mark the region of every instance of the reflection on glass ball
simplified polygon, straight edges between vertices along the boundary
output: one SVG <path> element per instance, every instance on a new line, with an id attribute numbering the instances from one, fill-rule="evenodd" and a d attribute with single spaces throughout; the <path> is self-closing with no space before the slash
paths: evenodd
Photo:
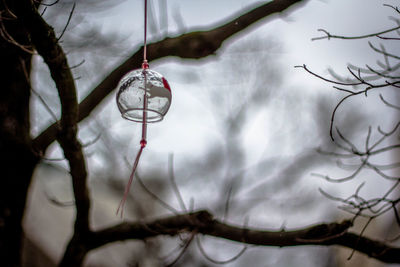
<path id="1" fill-rule="evenodd" d="M 171 89 L 166 79 L 162 75 L 155 71 L 148 69 L 138 69 L 129 72 L 121 79 L 117 87 L 118 91 L 116 98 L 118 107 L 123 118 L 138 122 L 143 122 L 144 115 L 146 117 L 146 122 L 156 122 L 161 121 L 169 109 L 171 102 Z M 146 90 L 147 101 L 144 101 L 144 94 Z"/>

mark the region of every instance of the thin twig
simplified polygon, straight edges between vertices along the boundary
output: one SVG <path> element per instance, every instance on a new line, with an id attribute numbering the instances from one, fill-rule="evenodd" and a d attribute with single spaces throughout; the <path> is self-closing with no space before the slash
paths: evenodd
<path id="1" fill-rule="evenodd" d="M 101 135 L 101 133 L 99 133 L 94 139 L 86 143 L 82 144 L 83 149 L 84 148 L 90 146 L 94 144 L 100 139 Z"/>
<path id="2" fill-rule="evenodd" d="M 357 241 L 357 243 L 355 247 L 352 251 L 351 253 L 347 259 L 348 260 L 350 260 L 353 256 L 355 252 L 357 249 L 358 244 L 363 234 L 370 223 L 374 218 L 372 216 L 367 222 L 363 228 L 359 235 L 359 237 Z"/>
<path id="3" fill-rule="evenodd" d="M 187 212 L 187 209 L 182 197 L 181 193 L 180 193 L 179 189 L 175 180 L 174 169 L 173 154 L 170 154 L 168 158 L 168 163 L 169 176 L 171 184 L 177 198 L 182 210 L 186 212 Z"/>
<path id="4" fill-rule="evenodd" d="M 59 41 L 63 36 L 70 22 L 75 9 L 76 3 L 74 2 L 71 10 L 69 14 L 69 16 L 66 24 L 60 35 L 57 39 Z"/>
<path id="5" fill-rule="evenodd" d="M 357 36 L 346 36 L 334 35 L 323 29 L 318 29 L 318 31 L 325 33 L 325 36 L 317 37 L 310 39 L 313 41 L 317 40 L 326 39 L 330 40 L 331 38 L 340 39 L 362 39 L 371 37 L 375 37 L 383 34 L 395 31 L 399 29 L 400 29 L 400 26 L 389 29 L 375 33 Z"/>
<path id="6" fill-rule="evenodd" d="M 177 263 L 181 258 L 187 250 L 192 242 L 196 234 L 196 231 L 195 231 L 191 233 L 189 238 L 185 243 L 178 256 L 170 263 L 165 266 L 167 267 L 171 267 Z"/>
<path id="7" fill-rule="evenodd" d="M 18 47 L 22 50 L 30 54 L 35 55 L 35 51 L 33 50 L 31 46 L 23 45 L 16 41 L 7 31 L 5 27 L 3 22 L 0 19 L 0 26 L 1 26 L 0 30 L 0 34 L 4 40 Z"/>
<path id="8" fill-rule="evenodd" d="M 247 249 L 247 246 L 244 246 L 236 255 L 229 259 L 225 260 L 216 260 L 209 256 L 205 251 L 201 243 L 199 236 L 197 236 L 196 239 L 197 244 L 202 255 L 209 261 L 215 264 L 226 264 L 232 262 L 236 260 L 241 256 L 242 256 Z"/>
<path id="9" fill-rule="evenodd" d="M 147 187 L 141 178 L 138 173 L 138 171 L 136 171 L 135 174 L 135 176 L 140 185 L 145 191 L 148 195 L 149 195 L 155 200 L 162 206 L 173 213 L 174 214 L 179 214 L 178 210 L 177 210 L 167 203 L 160 198 Z M 126 159 L 128 158 L 124 158 L 126 163 L 130 170 L 132 169 L 128 160 Z"/>
<path id="10" fill-rule="evenodd" d="M 388 101 L 383 98 L 382 94 L 379 94 L 381 101 L 386 105 L 390 107 L 395 109 L 400 110 L 400 106 L 395 105 L 388 102 Z"/>

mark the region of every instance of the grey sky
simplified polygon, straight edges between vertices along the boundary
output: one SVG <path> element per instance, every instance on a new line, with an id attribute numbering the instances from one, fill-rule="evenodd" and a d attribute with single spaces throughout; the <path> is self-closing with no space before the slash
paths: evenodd
<path id="1" fill-rule="evenodd" d="M 355 41 L 331 40 L 310 41 L 314 37 L 321 36 L 317 29 L 322 28 L 335 34 L 358 35 L 383 30 L 396 24 L 386 18 L 396 13 L 382 4 L 398 3 L 393 0 L 384 1 L 362 0 L 313 0 L 285 16 L 279 16 L 260 22 L 232 42 L 228 41 L 216 55 L 199 61 L 168 58 L 150 63 L 150 67 L 167 77 L 172 89 L 172 105 L 163 122 L 148 126 L 148 144 L 139 165 L 139 173 L 144 174 L 156 168 L 167 173 L 168 154 L 174 153 L 177 179 L 185 201 L 195 199 L 195 208 L 203 208 L 217 201 L 215 189 L 223 183 L 224 167 L 208 176 L 191 172 L 190 166 L 209 168 L 207 158 L 214 155 L 206 154 L 226 141 L 223 126 L 228 126 L 229 112 L 234 114 L 241 102 L 248 97 L 249 87 L 261 80 L 269 90 L 264 96 L 265 102 L 253 101 L 254 106 L 246 107 L 249 111 L 237 130 L 237 146 L 243 150 L 244 164 L 231 167 L 238 172 L 248 168 L 248 180 L 244 179 L 243 187 L 249 186 L 238 199 L 247 201 L 253 193 L 264 189 L 266 201 L 257 211 L 251 206 L 247 214 L 251 217 L 251 226 L 278 228 L 284 223 L 289 227 L 301 226 L 324 219 L 329 220 L 326 209 L 331 203 L 318 204 L 321 199 L 325 200 L 317 191 L 318 187 L 327 183 L 311 177 L 300 165 L 319 160 L 310 151 L 325 141 L 317 130 L 316 119 L 320 113 L 312 108 L 320 97 L 326 97 L 325 105 L 331 110 L 338 98 L 338 93 L 333 90 L 330 85 L 311 76 L 301 69 L 294 69 L 295 65 L 305 64 L 318 73 L 327 75 L 326 68 L 331 67 L 341 74 L 346 73 L 346 64 L 350 62 L 356 64 L 375 63 L 376 58 L 365 40 Z M 150 42 L 165 36 L 165 27 L 160 27 L 160 21 L 168 21 L 168 34 L 174 36 L 183 28 L 206 28 L 219 22 L 246 7 L 261 2 L 238 0 L 165 0 L 168 7 L 168 20 L 159 11 L 159 1 L 153 0 L 153 15 L 149 16 Z M 120 62 L 143 43 L 143 0 L 126 0 L 116 7 L 87 15 L 87 21 L 99 27 L 104 35 L 119 34 L 125 38 L 114 46 L 121 48 L 116 55 L 107 59 L 100 70 L 106 73 L 112 64 Z M 115 176 L 128 172 L 124 159 L 132 162 L 139 147 L 140 124 L 122 119 L 116 106 L 114 93 L 93 117 L 103 124 L 113 138 L 125 141 L 115 148 L 124 166 Z M 101 80 L 98 73 L 89 73 L 76 74 L 83 77 L 76 82 L 82 89 L 81 96 L 87 93 L 87 89 Z M 96 168 L 107 166 L 105 160 L 96 156 L 96 147 L 87 147 L 92 179 L 96 179 Z M 108 201 L 101 204 L 108 220 L 119 220 L 114 215 L 117 202 Z M 98 133 L 91 131 L 91 124 L 82 123 L 80 137 L 84 143 Z M 276 195 L 263 178 L 275 186 L 280 177 L 286 181 L 288 189 Z M 296 205 L 302 205 L 303 201 L 316 201 L 315 206 L 300 217 Z M 333 190 L 346 194 L 354 191 L 354 184 L 349 183 L 346 188 L 333 187 Z M 278 81 L 267 81 L 261 68 L 269 69 Z M 291 184 L 293 180 L 298 173 L 304 178 L 300 183 Z M 60 158 L 55 149 L 48 157 Z M 85 58 L 88 64 L 94 63 L 97 58 Z M 262 166 L 258 169 L 253 167 L 261 160 Z M 219 93 L 221 98 L 216 101 L 215 92 Z M 394 42 L 388 49 L 397 49 Z M 42 118 L 37 124 L 48 122 Z M 373 39 L 373 44 L 379 44 L 379 40 Z M 156 19 L 159 26 L 152 27 Z M 387 116 L 383 120 L 390 121 L 391 117 Z M 327 139 L 328 131 L 327 127 L 324 133 Z M 298 159 L 298 164 L 291 164 Z"/>

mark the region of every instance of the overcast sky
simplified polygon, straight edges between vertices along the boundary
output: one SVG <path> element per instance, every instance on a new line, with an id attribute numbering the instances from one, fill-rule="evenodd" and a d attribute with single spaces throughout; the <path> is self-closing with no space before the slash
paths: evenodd
<path id="1" fill-rule="evenodd" d="M 246 48 L 251 51 L 246 61 L 265 59 L 269 61 L 256 63 L 271 65 L 278 70 L 281 81 L 275 90 L 283 93 L 267 96 L 272 99 L 267 105 L 251 106 L 256 111 L 242 126 L 242 146 L 246 147 L 247 164 L 251 165 L 264 157 L 279 152 L 282 156 L 299 153 L 307 146 L 316 145 L 306 127 L 300 127 L 303 132 L 298 130 L 300 125 L 309 125 L 313 119 L 309 109 L 314 100 L 323 95 L 330 97 L 331 110 L 340 95 L 332 89 L 330 85 L 311 76 L 301 69 L 295 69 L 294 66 L 304 64 L 317 73 L 327 75 L 327 68 L 331 67 L 340 74 L 346 74 L 346 64 L 350 63 L 361 65 L 375 63 L 376 57 L 365 40 L 348 41 L 338 40 L 327 40 L 311 41 L 311 38 L 320 36 L 319 28 L 326 29 L 332 33 L 346 36 L 365 34 L 386 29 L 396 25 L 388 16 L 396 16 L 396 11 L 382 4 L 395 4 L 396 0 L 382 1 L 347 0 L 325 1 L 314 0 L 300 6 L 287 14 L 274 16 L 260 22 L 245 31 L 240 37 L 227 42 L 215 55 L 199 61 L 168 58 L 149 63 L 151 68 L 163 74 L 168 80 L 172 88 L 173 99 L 171 107 L 163 122 L 148 126 L 148 144 L 139 168 L 143 168 L 156 162 L 165 164 L 169 153 L 175 153 L 177 165 L 188 156 L 200 159 L 213 143 L 224 142 L 218 123 L 219 116 L 212 107 L 211 92 L 227 86 L 241 75 L 232 68 L 232 64 L 242 64 L 235 51 Z M 184 30 L 196 28 L 206 29 L 259 2 L 242 0 L 162 1 L 150 1 L 149 21 L 149 42 L 158 40 L 166 36 L 175 36 Z M 143 42 L 143 0 L 126 0 L 117 5 L 99 12 L 87 12 L 83 26 L 96 25 L 105 36 L 115 34 L 124 37 L 113 44 L 119 49 L 116 54 L 102 62 L 105 66 L 100 70 L 106 73 L 112 69 L 112 64 L 118 64 L 135 51 Z M 126 145 L 129 149 L 127 157 L 131 160 L 137 152 L 141 125 L 122 119 L 116 106 L 115 93 L 105 102 L 106 104 L 96 119 L 102 121 L 115 137 L 125 136 Z M 79 73 L 79 67 L 75 76 L 82 77 L 77 81 L 80 97 L 84 96 L 93 85 L 101 81 L 102 77 L 93 73 Z M 50 121 L 50 116 L 48 120 L 42 118 L 36 122 L 36 131 Z M 240 101 L 240 95 L 235 98 L 228 91 L 225 98 L 232 98 L 231 102 Z M 297 146 L 298 138 L 309 137 L 309 141 Z M 252 42 L 265 43 L 265 49 L 259 45 L 252 51 Z M 388 42 L 387 50 L 396 49 L 395 42 Z M 101 55 L 97 53 L 96 57 L 85 58 L 87 65 Z M 252 80 L 262 79 L 262 75 L 249 75 Z M 225 69 L 230 71 L 230 75 L 220 75 Z M 65 33 L 74 35 L 74 27 Z M 374 44 L 379 45 L 380 41 L 372 38 Z M 293 121 L 292 114 L 300 116 Z M 291 136 L 296 129 L 298 137 Z M 82 131 L 81 135 L 84 140 L 87 135 Z M 248 88 L 238 88 L 245 93 Z M 392 121 L 389 115 L 387 121 Z"/>
<path id="2" fill-rule="evenodd" d="M 251 166 L 264 159 L 279 163 L 279 168 L 268 169 L 263 176 L 273 182 L 282 172 L 288 176 L 304 175 L 308 177 L 301 186 L 296 185 L 289 197 L 299 197 L 293 201 L 293 207 L 302 200 L 304 192 L 323 199 L 316 190 L 321 185 L 326 186 L 326 182 L 309 178 L 310 170 L 304 173 L 290 164 L 319 145 L 328 134 L 329 121 L 324 132 L 319 133 L 314 120 L 319 115 L 314 108 L 319 98 L 326 97 L 328 110 L 332 110 L 339 96 L 328 84 L 293 66 L 305 64 L 319 74 L 328 75 L 327 68 L 331 67 L 340 74 L 346 74 L 347 62 L 357 65 L 375 64 L 376 58 L 365 40 L 354 41 L 332 40 L 311 41 L 311 38 L 320 36 L 319 28 L 325 29 L 334 34 L 350 36 L 378 32 L 397 25 L 387 17 L 396 16 L 396 12 L 382 4 L 395 4 L 399 1 L 347 0 L 312 0 L 283 16 L 276 15 L 258 23 L 231 41 L 227 41 L 215 56 L 197 61 L 166 58 L 150 63 L 151 68 L 163 74 L 170 82 L 173 98 L 171 108 L 163 121 L 148 126 L 148 144 L 139 165 L 139 171 L 144 174 L 154 167 L 167 171 L 167 160 L 170 153 L 174 154 L 177 180 L 186 203 L 192 197 L 201 208 L 213 201 L 216 182 L 212 180 L 205 180 L 202 190 L 198 190 L 196 181 L 208 178 L 194 175 L 185 169 L 190 161 L 201 165 L 206 159 L 205 153 L 211 151 L 213 147 L 224 143 L 223 122 L 248 95 L 249 85 L 262 81 L 271 93 L 265 95 L 265 102 L 260 101 L 248 108 L 249 114 L 238 129 L 239 135 L 237 146 L 244 150 L 245 166 L 237 166 L 236 170 L 249 167 L 250 178 L 252 173 Z M 165 0 L 160 6 L 161 0 L 152 2 L 149 18 L 149 42 L 156 41 L 167 36 L 175 36 L 189 29 L 206 29 L 253 5 L 263 2 L 242 0 Z M 118 35 L 116 46 L 121 49 L 102 63 L 103 69 L 96 69 L 91 73 L 83 68 L 74 70 L 74 75 L 82 77 L 77 81 L 81 98 L 103 78 L 96 71 L 107 73 L 117 64 L 136 51 L 143 41 L 143 0 L 127 0 L 118 5 L 100 12 L 87 13 L 81 27 L 96 25 L 105 36 Z M 131 162 L 139 148 L 140 124 L 122 119 L 115 104 L 115 91 L 93 116 L 94 120 L 88 123 L 82 123 L 80 137 L 84 144 L 99 133 L 91 131 L 94 121 L 98 121 L 117 139 L 125 140 L 121 146 L 115 149 Z M 286 211 L 284 205 L 288 203 L 282 197 L 279 208 L 272 207 L 273 212 L 266 207 L 248 215 L 252 217 L 251 226 L 257 226 L 257 221 L 275 228 L 284 223 L 291 227 L 314 223 L 322 218 L 327 221 L 326 213 L 310 211 L 309 217 Z M 86 149 L 91 170 L 106 164 L 96 157 L 96 144 Z M 245 190 L 243 196 L 250 195 L 260 186 L 273 199 L 275 194 L 262 181 Z M 51 106 L 56 106 L 57 102 L 51 102 L 49 90 L 39 85 L 44 76 L 39 70 L 38 89 Z M 48 114 L 33 122 L 35 134 L 51 120 Z M 267 69 L 277 76 L 266 81 L 261 69 Z M 336 189 L 344 194 L 354 192 L 354 185 Z M 94 63 L 103 54 L 97 54 L 92 58 L 85 58 L 87 66 Z M 56 148 L 46 156 L 56 158 L 63 157 Z M 388 51 L 400 52 L 395 42 L 389 42 Z M 390 123 L 392 118 L 386 115 L 379 123 Z M 114 219 L 114 205 L 110 204 L 109 212 Z M 72 25 L 66 36 L 74 33 Z M 222 98 L 216 102 L 215 91 Z M 373 43 L 377 45 L 381 42 L 372 38 Z M 287 157 L 294 157 L 290 162 Z M 189 184 L 185 179 L 192 179 Z M 308 189 L 304 191 L 304 183 Z"/>
<path id="3" fill-rule="evenodd" d="M 253 164 L 268 154 L 274 154 L 279 150 L 282 156 L 299 153 L 306 146 L 316 145 L 306 127 L 314 119 L 310 109 L 318 97 L 325 95 L 329 97 L 331 110 L 341 94 L 334 91 L 329 84 L 313 77 L 301 69 L 295 69 L 294 66 L 305 64 L 314 71 L 322 75 L 328 75 L 327 68 L 332 67 L 338 74 L 346 74 L 346 67 L 349 62 L 356 65 L 375 64 L 376 56 L 370 49 L 366 40 L 345 41 L 341 40 L 327 40 L 311 41 L 311 38 L 320 36 L 318 29 L 325 29 L 334 34 L 349 36 L 365 34 L 386 29 L 396 25 L 388 16 L 396 16 L 396 11 L 382 4 L 393 4 L 397 1 L 380 1 L 348 0 L 324 1 L 314 0 L 298 7 L 291 8 L 292 12 L 276 15 L 260 22 L 245 31 L 239 37 L 227 41 L 216 55 L 200 60 L 181 60 L 174 58 L 166 58 L 150 63 L 151 68 L 163 74 L 171 85 L 173 98 L 171 107 L 163 122 L 149 125 L 148 134 L 148 144 L 139 168 L 145 168 L 147 164 L 154 164 L 154 157 L 158 163 L 165 164 L 168 153 L 175 153 L 178 167 L 179 160 L 188 157 L 201 158 L 213 143 L 224 142 L 219 123 L 220 115 L 215 113 L 210 93 L 232 85 L 240 75 L 232 68 L 232 64 L 241 65 L 240 60 L 248 62 L 254 60 L 257 65 L 266 64 L 277 71 L 281 77 L 280 84 L 273 89 L 281 94 L 268 95 L 271 100 L 268 105 L 252 106 L 255 111 L 242 127 L 242 146 L 246 147 L 247 165 Z M 115 6 L 110 2 L 104 2 L 112 6 L 101 11 L 87 12 L 84 18 L 75 17 L 76 21 L 84 21 L 74 27 L 96 26 L 104 36 L 122 36 L 113 43 L 115 53 L 99 61 L 103 52 L 85 58 L 87 67 L 94 61 L 96 66 L 103 63 L 103 68 L 94 70 L 93 73 L 77 68 L 75 75 L 81 78 L 77 80 L 80 98 L 102 79 L 98 70 L 106 74 L 117 64 L 133 53 L 143 43 L 143 0 L 126 0 Z M 228 0 L 181 1 L 177 0 L 159 1 L 149 1 L 149 42 L 156 41 L 167 36 L 175 36 L 188 29 L 206 29 L 238 13 L 244 12 L 248 6 L 256 5 L 260 1 Z M 96 119 L 104 123 L 115 137 L 126 137 L 126 145 L 129 149 L 127 157 L 132 160 L 137 151 L 140 133 L 140 124 L 130 122 L 122 119 L 116 106 L 114 93 L 106 101 Z M 34 133 L 45 126 L 51 119 L 49 115 L 49 120 L 42 118 L 34 123 Z M 236 51 L 245 49 L 250 50 L 248 58 L 239 57 Z M 225 92 L 226 99 L 240 102 L 241 97 Z M 303 142 L 299 147 L 297 139 L 305 136 L 309 137 L 309 143 Z M 395 42 L 388 42 L 387 50 L 398 49 Z M 262 76 L 249 73 L 250 80 L 261 80 Z M 66 35 L 73 35 L 76 29 L 71 26 Z M 71 65 L 78 64 L 81 58 L 69 61 Z M 252 49 L 252 43 L 265 43 L 265 47 L 257 45 Z M 292 136 L 294 129 L 300 128 L 303 132 L 297 130 L 297 137 Z M 86 140 L 88 135 L 83 130 L 80 136 Z M 379 46 L 380 41 L 375 38 L 370 41 Z M 293 121 L 292 114 L 296 114 L 300 117 Z M 218 75 L 229 70 L 229 75 Z M 237 88 L 245 93 L 248 88 Z M 69 14 L 66 7 L 65 16 Z M 386 117 L 389 123 L 391 117 Z"/>
<path id="4" fill-rule="evenodd" d="M 310 1 L 284 16 L 276 16 L 260 22 L 255 26 L 245 31 L 244 39 L 261 39 L 265 41 L 271 40 L 279 46 L 274 57 L 285 75 L 282 86 L 295 87 L 299 90 L 313 91 L 317 95 L 325 86 L 327 93 L 332 93 L 329 86 L 321 81 L 312 77 L 300 69 L 295 69 L 294 66 L 305 64 L 318 73 L 326 75 L 328 67 L 333 67 L 339 74 L 345 74 L 347 63 L 359 64 L 374 63 L 376 59 L 365 40 L 352 41 L 334 40 L 311 41 L 311 38 L 319 36 L 318 28 L 325 29 L 335 34 L 350 35 L 359 35 L 381 30 L 394 26 L 394 22 L 386 18 L 391 15 L 395 16 L 395 11 L 382 5 L 396 1 L 371 1 L 355 0 L 321 1 Z M 168 20 L 165 19 L 165 13 L 161 11 L 158 1 L 152 1 L 149 19 L 150 40 L 157 40 L 164 36 L 167 28 L 170 36 L 176 35 L 184 27 L 188 29 L 195 28 L 206 28 L 217 23 L 249 6 L 258 3 L 258 1 L 241 1 L 237 0 L 213 1 L 189 1 L 167 0 Z M 170 132 L 166 128 L 175 123 L 169 121 L 177 118 L 174 113 L 188 113 L 178 109 L 184 102 L 196 101 L 196 96 L 189 92 L 189 87 L 204 86 L 200 83 L 192 82 L 182 82 L 182 70 L 190 69 L 192 61 L 181 61 L 173 59 L 171 64 L 169 58 L 157 62 L 151 63 L 151 67 L 165 75 L 173 87 L 173 101 L 171 109 L 164 122 L 154 126 L 157 132 Z M 142 1 L 126 1 L 109 12 L 106 17 L 100 16 L 104 31 L 111 30 L 118 31 L 131 37 L 125 42 L 132 42 L 132 46 L 140 45 L 142 41 L 143 13 Z M 183 149 L 193 150 L 179 137 L 180 142 L 163 140 L 166 144 L 165 151 L 179 151 L 179 143 Z M 193 72 L 203 74 L 222 59 L 213 57 L 210 63 L 200 65 L 193 68 Z M 180 119 L 187 127 L 196 129 L 196 135 L 205 135 L 197 130 L 198 120 L 192 128 L 189 121 L 182 120 L 183 114 Z M 231 46 L 229 40 L 226 46 L 217 53 L 223 58 L 225 50 Z M 203 80 L 212 80 L 210 76 L 202 75 Z M 195 142 L 198 146 L 196 150 L 203 146 L 203 142 Z M 379 44 L 378 40 L 373 40 L 374 44 Z M 118 28 L 114 25 L 118 19 Z M 223 68 L 223 64 L 215 67 Z M 154 147 L 161 147 L 159 143 Z M 152 126 L 149 130 L 151 136 Z M 192 139 L 189 144 L 194 144 Z M 200 62 L 208 62 L 207 59 Z M 258 56 L 256 51 L 254 57 Z"/>

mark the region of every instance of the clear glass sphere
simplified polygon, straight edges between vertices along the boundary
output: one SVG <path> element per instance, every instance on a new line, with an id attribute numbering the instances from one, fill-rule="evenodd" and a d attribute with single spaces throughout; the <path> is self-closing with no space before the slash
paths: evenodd
<path id="1" fill-rule="evenodd" d="M 162 75 L 155 71 L 148 69 L 138 69 L 129 72 L 122 77 L 117 87 L 118 91 L 116 96 L 117 104 L 123 118 L 138 122 L 143 122 L 143 118 L 145 117 L 146 122 L 156 122 L 161 121 L 169 109 L 171 102 L 171 89 L 166 79 Z M 146 98 L 143 96 L 146 91 Z"/>

